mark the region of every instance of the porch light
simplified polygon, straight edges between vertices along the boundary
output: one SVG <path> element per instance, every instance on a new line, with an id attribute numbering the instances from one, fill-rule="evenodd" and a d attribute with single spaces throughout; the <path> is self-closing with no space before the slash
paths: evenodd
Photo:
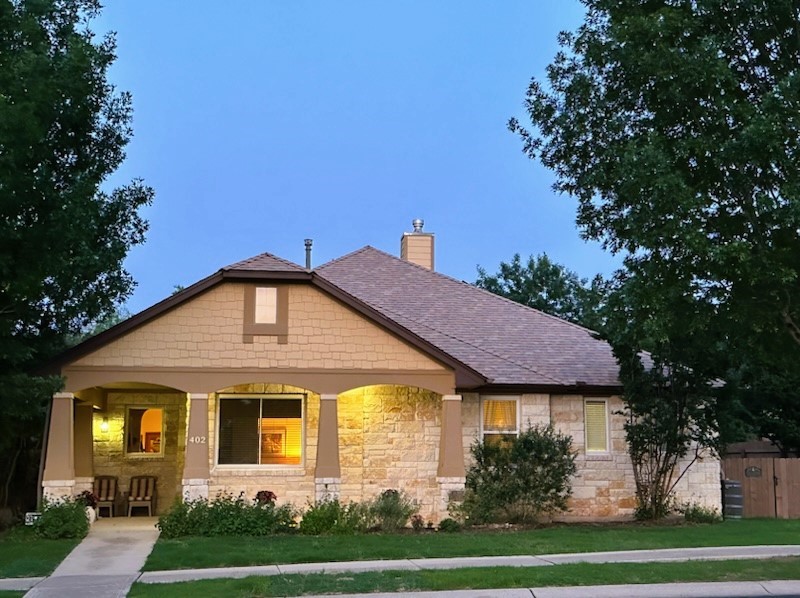
<path id="1" fill-rule="evenodd" d="M 109 429 L 108 417 L 103 417 L 103 419 L 100 425 L 100 429 L 102 433 L 107 433 Z"/>

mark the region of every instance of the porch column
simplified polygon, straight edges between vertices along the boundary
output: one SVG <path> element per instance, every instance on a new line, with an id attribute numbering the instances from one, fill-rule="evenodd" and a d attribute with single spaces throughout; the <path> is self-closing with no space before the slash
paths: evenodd
<path id="1" fill-rule="evenodd" d="M 56 499 L 61 497 L 73 495 L 75 482 L 74 453 L 73 405 L 74 397 L 73 393 L 57 393 L 53 395 L 48 435 L 45 466 L 43 474 L 43 496 L 49 499 Z"/>
<path id="2" fill-rule="evenodd" d="M 315 474 L 316 498 L 320 500 L 338 497 L 341 483 L 341 474 L 339 456 L 339 448 L 337 402 L 338 398 L 336 394 L 321 394 L 320 399 L 320 405 L 318 429 L 317 456 Z"/>
<path id="3" fill-rule="evenodd" d="M 200 498 L 208 498 L 210 473 L 209 466 L 209 428 L 208 395 L 204 393 L 189 393 L 188 397 L 189 403 L 188 432 L 186 444 L 185 460 L 182 483 L 183 496 L 185 500 L 194 500 Z"/>
<path id="4" fill-rule="evenodd" d="M 74 408 L 74 444 L 75 492 L 79 493 L 85 490 L 91 491 L 93 487 L 93 407 L 91 403 L 76 401 Z"/>
<path id="5" fill-rule="evenodd" d="M 437 478 L 440 489 L 440 513 L 446 514 L 449 502 L 463 500 L 463 493 L 465 485 L 465 467 L 463 443 L 462 416 L 462 395 L 442 395 L 442 406 L 441 429 Z"/>

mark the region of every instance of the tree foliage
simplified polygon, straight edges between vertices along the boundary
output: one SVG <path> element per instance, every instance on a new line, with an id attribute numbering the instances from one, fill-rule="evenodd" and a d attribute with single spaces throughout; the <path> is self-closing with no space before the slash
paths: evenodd
<path id="1" fill-rule="evenodd" d="M 0 0 L 0 382 L 4 390 L 0 453 L 6 461 L 0 464 L 6 476 L 13 465 L 7 457 L 39 443 L 42 413 L 49 395 L 59 387 L 60 380 L 34 375 L 38 367 L 64 347 L 70 335 L 79 334 L 96 321 L 112 315 L 116 306 L 132 291 L 133 281 L 121 265 L 130 247 L 143 242 L 147 226 L 138 210 L 151 201 L 154 192 L 139 181 L 108 191 L 102 185 L 124 160 L 124 148 L 131 136 L 131 95 L 117 92 L 107 81 L 107 71 L 116 56 L 113 36 L 96 39 L 86 24 L 99 10 L 98 0 Z"/>
<path id="2" fill-rule="evenodd" d="M 783 394 L 789 388 L 774 378 L 789 376 L 784 355 L 797 355 L 800 344 L 800 14 L 800 4 L 791 0 L 613 0 L 583 0 L 588 12 L 578 31 L 560 35 L 561 50 L 547 70 L 546 81 L 533 80 L 525 102 L 533 129 L 512 120 L 509 127 L 521 135 L 526 153 L 556 172 L 556 188 L 579 201 L 577 221 L 585 237 L 601 241 L 607 249 L 625 255 L 625 292 L 634 317 L 628 323 L 656 346 L 669 340 L 670 356 L 698 371 L 736 372 L 748 391 L 766 383 Z M 750 401 L 754 421 L 768 415 L 763 406 Z M 784 409 L 776 419 L 797 414 Z"/>
<path id="3" fill-rule="evenodd" d="M 515 254 L 510 263 L 501 262 L 499 272 L 490 276 L 482 267 L 478 267 L 478 278 L 475 284 L 479 287 L 512 300 L 595 330 L 601 328 L 600 310 L 604 302 L 607 291 L 607 283 L 599 274 L 590 282 L 565 267 L 550 260 L 546 254 L 530 256 L 524 266 L 519 254 Z"/>

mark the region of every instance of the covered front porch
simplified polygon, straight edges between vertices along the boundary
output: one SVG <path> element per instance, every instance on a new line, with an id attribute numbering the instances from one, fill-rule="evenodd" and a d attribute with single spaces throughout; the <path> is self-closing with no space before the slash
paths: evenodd
<path id="1" fill-rule="evenodd" d="M 109 380 L 110 372 L 100 372 L 90 387 L 54 395 L 43 482 L 46 497 L 73 495 L 92 488 L 97 475 L 117 476 L 120 492 L 126 491 L 131 476 L 152 475 L 158 479 L 157 513 L 165 511 L 177 499 L 209 498 L 223 492 L 253 498 L 260 489 L 275 492 L 281 501 L 299 505 L 328 496 L 350 501 L 368 499 L 389 488 L 402 490 L 420 502 L 422 515 L 435 520 L 445 517 L 452 491 L 464 490 L 464 447 L 472 441 L 463 437 L 461 417 L 461 396 L 452 392 L 452 376 L 433 376 L 429 373 L 355 376 L 351 373 L 316 373 L 304 376 L 281 376 L 284 382 L 241 382 L 241 375 L 204 377 L 216 385 L 212 391 L 190 392 L 180 389 L 201 386 L 191 379 L 178 387 L 165 384 L 176 380 L 155 376 L 149 382 Z M 120 496 L 116 515 L 124 515 L 124 496 Z M 77 385 L 91 379 L 86 376 L 72 376 Z M 264 373 L 247 375 L 249 379 L 272 378 Z"/>

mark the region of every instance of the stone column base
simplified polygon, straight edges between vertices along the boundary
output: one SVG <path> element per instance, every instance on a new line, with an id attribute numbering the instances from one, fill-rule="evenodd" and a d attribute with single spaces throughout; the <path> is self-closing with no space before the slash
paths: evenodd
<path id="1" fill-rule="evenodd" d="M 182 495 L 185 502 L 201 499 L 207 500 L 209 496 L 209 479 L 182 479 Z"/>
<path id="2" fill-rule="evenodd" d="M 94 477 L 77 477 L 73 488 L 73 492 L 77 495 L 85 491 L 93 492 Z"/>
<path id="3" fill-rule="evenodd" d="M 75 493 L 74 489 L 76 481 L 73 479 L 69 480 L 44 480 L 42 484 L 43 490 L 43 497 L 50 501 L 62 499 L 68 497 L 72 497 Z"/>
<path id="4" fill-rule="evenodd" d="M 465 483 L 466 479 L 463 477 L 437 477 L 436 479 L 439 486 L 440 495 L 439 506 L 439 520 L 443 519 L 449 516 L 448 511 L 448 506 L 452 503 L 462 503 L 464 498 Z"/>
<path id="5" fill-rule="evenodd" d="M 315 497 L 317 501 L 331 500 L 339 498 L 340 494 L 341 478 L 315 478 Z"/>

